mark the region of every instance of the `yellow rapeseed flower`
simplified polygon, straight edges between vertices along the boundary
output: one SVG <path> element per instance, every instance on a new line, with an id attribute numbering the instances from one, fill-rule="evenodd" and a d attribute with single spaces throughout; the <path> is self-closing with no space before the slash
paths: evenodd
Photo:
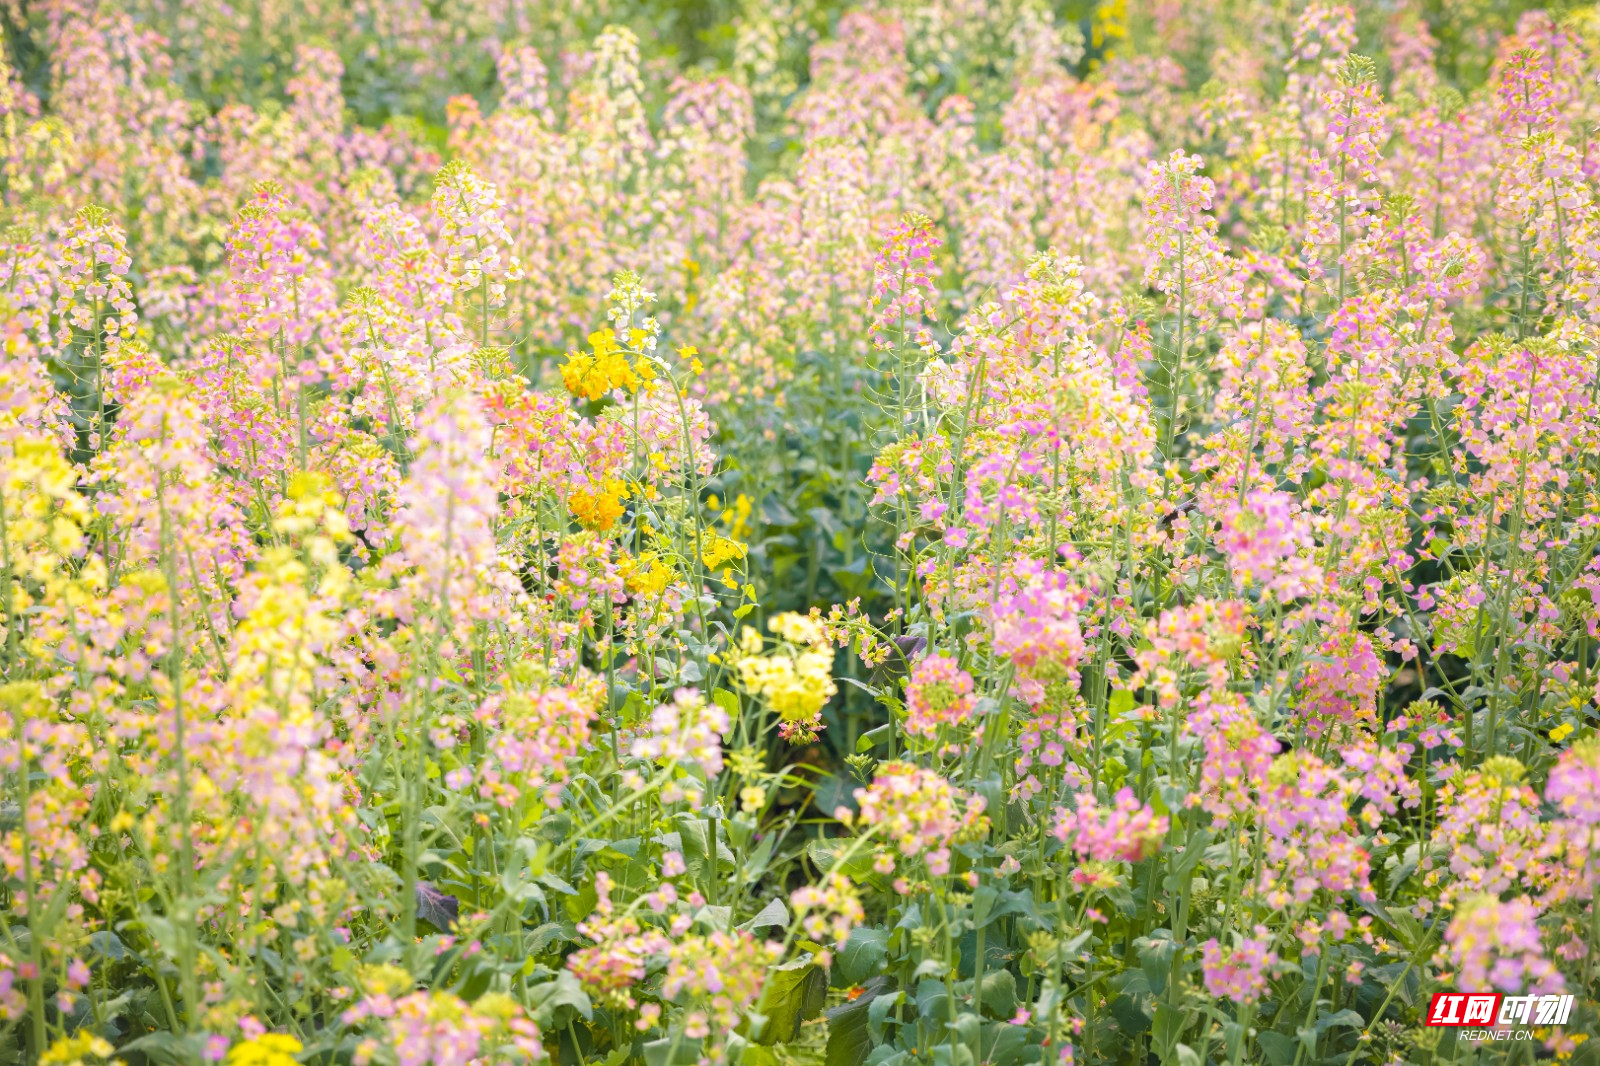
<path id="1" fill-rule="evenodd" d="M 747 494 L 740 493 L 725 508 L 721 509 L 720 520 L 726 529 L 728 536 L 738 540 L 748 540 L 751 529 L 749 522 L 753 507 L 753 502 Z"/>
<path id="2" fill-rule="evenodd" d="M 745 558 L 747 546 L 736 540 L 708 530 L 703 536 L 701 546 L 701 556 L 703 564 L 709 569 L 716 569 L 733 560 Z"/>
<path id="3" fill-rule="evenodd" d="M 106 1059 L 114 1054 L 115 1049 L 108 1041 L 92 1033 L 81 1030 L 75 1034 L 56 1041 L 39 1058 L 40 1066 L 85 1066 L 89 1061 Z"/>
<path id="4" fill-rule="evenodd" d="M 651 598 L 660 596 L 676 576 L 676 570 L 654 552 L 646 552 L 638 558 L 625 558 L 620 565 L 628 591 Z"/>
<path id="5" fill-rule="evenodd" d="M 298 1066 L 297 1060 L 293 1056 L 302 1050 L 302 1044 L 294 1037 L 284 1034 L 264 1034 L 257 1038 L 234 1045 L 229 1051 L 226 1060 L 226 1066 Z"/>
<path id="6" fill-rule="evenodd" d="M 637 391 L 642 380 L 650 380 L 654 372 L 645 367 L 646 377 L 642 378 L 629 363 L 624 350 L 619 347 L 613 334 L 608 330 L 598 330 L 588 335 L 591 352 L 571 352 L 562 368 L 563 381 L 570 393 L 592 401 L 617 388 Z"/>
<path id="7" fill-rule="evenodd" d="M 622 499 L 626 494 L 624 483 L 609 477 L 599 489 L 585 488 L 574 492 L 569 500 L 569 509 L 578 522 L 585 528 L 601 532 L 609 530 L 623 513 Z"/>
<path id="8" fill-rule="evenodd" d="M 835 655 L 818 620 L 791 611 L 769 620 L 769 627 L 781 637 L 781 644 L 769 654 L 763 654 L 763 640 L 755 630 L 745 626 L 740 639 L 741 656 L 734 664 L 739 681 L 746 691 L 764 698 L 784 722 L 803 722 L 812 719 L 838 690 L 832 674 Z"/>

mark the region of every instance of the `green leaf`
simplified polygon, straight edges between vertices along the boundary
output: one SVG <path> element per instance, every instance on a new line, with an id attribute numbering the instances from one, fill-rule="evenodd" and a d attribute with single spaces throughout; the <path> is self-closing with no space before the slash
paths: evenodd
<path id="1" fill-rule="evenodd" d="M 494 956 L 480 953 L 463 960 L 454 970 L 454 979 L 449 986 L 456 995 L 468 1002 L 472 1002 L 484 994 L 498 975 L 500 969 Z M 431 983 L 441 986 L 450 971 L 436 970 Z M 447 963 L 447 959 L 440 960 Z"/>
<path id="2" fill-rule="evenodd" d="M 845 566 L 830 568 L 829 574 L 842 590 L 850 597 L 863 596 L 871 590 L 875 575 L 870 561 L 864 554 Z"/>
<path id="3" fill-rule="evenodd" d="M 999 890 L 995 888 L 993 884 L 987 883 L 981 885 L 973 892 L 971 921 L 974 928 L 985 928 L 992 919 L 992 913 L 999 898 Z"/>
<path id="4" fill-rule="evenodd" d="M 847 940 L 836 955 L 836 963 L 841 979 L 850 984 L 861 984 L 876 973 L 887 957 L 888 930 L 877 927 L 857 927 L 852 929 Z"/>
<path id="5" fill-rule="evenodd" d="M 790 915 L 781 897 L 774 897 L 761 911 L 737 928 L 752 931 L 757 929 L 768 928 L 787 929 L 790 921 Z"/>
<path id="6" fill-rule="evenodd" d="M 998 899 L 986 919 L 991 923 L 1003 917 L 1013 916 L 1026 919 L 1026 923 L 1035 929 L 1044 928 L 1046 923 L 1038 914 L 1032 892 L 1025 890 L 1013 890 L 999 893 Z"/>
<path id="7" fill-rule="evenodd" d="M 1425 928 L 1414 916 L 1401 909 L 1390 911 L 1377 904 L 1379 915 L 1394 931 L 1401 944 L 1410 952 L 1416 953 L 1422 945 L 1426 936 Z"/>
<path id="8" fill-rule="evenodd" d="M 540 841 L 524 837 L 518 839 L 518 847 L 523 853 L 528 863 L 529 872 L 536 876 L 546 872 L 548 857 L 554 849 L 553 845 L 547 841 Z"/>
<path id="9" fill-rule="evenodd" d="M 557 1020 L 557 1013 L 560 1008 L 567 1007 L 587 1021 L 593 1020 L 593 1009 L 589 998 L 576 977 L 567 969 L 558 970 L 553 979 L 533 986 L 526 993 L 532 1019 L 541 1029 L 548 1030 L 556 1028 L 570 1020 L 570 1015 L 563 1015 Z"/>
<path id="10" fill-rule="evenodd" d="M 1181 892 L 1184 886 L 1182 880 L 1196 869 L 1204 857 L 1206 848 L 1213 836 L 1209 829 L 1197 829 L 1192 832 L 1179 852 L 1169 854 L 1169 872 L 1163 883 L 1169 892 Z M 1180 791 L 1169 806 L 1170 810 L 1178 810 L 1187 798 L 1187 793 Z"/>
<path id="11" fill-rule="evenodd" d="M 774 526 L 788 526 L 798 524 L 800 520 L 775 496 L 769 495 L 762 500 L 760 511 L 763 522 L 767 525 Z"/>
<path id="12" fill-rule="evenodd" d="M 881 745 L 888 743 L 892 736 L 891 725 L 886 723 L 867 731 L 857 738 L 856 745 L 856 753 L 863 753 Z"/>
<path id="13" fill-rule="evenodd" d="M 1289 1066 L 1295 1059 L 1298 1040 L 1294 1037 L 1273 1031 L 1263 1031 L 1258 1034 L 1257 1039 L 1268 1062 L 1273 1066 Z"/>
<path id="14" fill-rule="evenodd" d="M 918 1013 L 925 1018 L 948 1018 L 947 1003 L 947 988 L 942 980 L 924 979 L 917 984 L 915 991 L 915 1002 Z"/>
<path id="15" fill-rule="evenodd" d="M 814 802 L 819 810 L 831 816 L 841 807 L 853 812 L 859 809 L 854 794 L 857 784 L 852 780 L 837 774 L 831 774 L 817 780 L 813 786 Z"/>
<path id="16" fill-rule="evenodd" d="M 1136 1036 L 1150 1027 L 1150 1017 L 1144 1010 L 1137 997 L 1125 993 L 1114 998 L 1110 1005 L 1111 1013 L 1126 1037 Z"/>
<path id="17" fill-rule="evenodd" d="M 1028 1059 L 1029 1045 L 1029 1031 L 1024 1027 L 1007 1024 L 991 1023 L 985 1026 L 981 1039 L 982 1061 L 990 1066 L 1017 1066 Z"/>
<path id="18" fill-rule="evenodd" d="M 981 1005 L 989 1010 L 991 1017 L 1004 1021 L 1015 1015 L 1018 1002 L 1015 976 L 1008 970 L 1000 970 L 983 975 L 979 993 Z"/>
<path id="19" fill-rule="evenodd" d="M 947 1022 L 944 1027 L 945 1033 L 944 1038 L 928 1050 L 935 1066 L 973 1066 L 977 1061 L 977 1053 L 981 1045 L 981 1021 L 978 1016 L 967 1012 L 958 1013 L 953 1023 Z M 953 1031 L 956 1040 L 951 1041 L 950 1035 Z"/>
<path id="20" fill-rule="evenodd" d="M 559 893 L 567 895 L 578 895 L 578 890 L 565 880 L 552 874 L 541 874 L 536 879 L 540 884 Z"/>
<path id="21" fill-rule="evenodd" d="M 678 836 L 678 844 L 689 870 L 697 876 L 703 876 L 707 871 L 711 839 L 706 818 L 694 812 L 682 812 L 674 816 L 673 821 L 678 830 L 678 834 L 666 834 L 663 844 L 671 848 L 671 837 Z M 719 833 L 716 843 L 717 873 L 733 870 L 736 858 L 721 839 Z"/>
<path id="22" fill-rule="evenodd" d="M 713 931 L 722 932 L 728 931 L 732 916 L 732 909 L 728 906 L 718 906 L 704 905 L 694 912 L 693 921 Z"/>
<path id="23" fill-rule="evenodd" d="M 1357 1029 L 1365 1027 L 1365 1020 L 1362 1015 L 1352 1009 L 1345 1009 L 1338 1012 L 1318 1019 L 1316 1023 L 1316 1030 L 1321 1033 L 1333 1028 L 1346 1026 Z"/>
<path id="24" fill-rule="evenodd" d="M 1178 946 L 1169 936 L 1158 937 L 1140 937 L 1135 943 L 1141 967 L 1152 993 L 1159 996 L 1165 992 L 1173 958 Z"/>
<path id="25" fill-rule="evenodd" d="M 102 958 L 113 961 L 119 961 L 128 956 L 130 952 L 126 945 L 115 932 L 102 930 L 89 934 L 89 944 L 94 953 Z"/>
<path id="26" fill-rule="evenodd" d="M 688 1066 L 698 1062 L 701 1055 L 702 1041 L 698 1039 L 664 1037 L 657 1040 L 644 1043 L 642 1049 L 647 1066 Z M 677 1046 L 675 1055 L 673 1052 L 674 1042 Z"/>
<path id="27" fill-rule="evenodd" d="M 898 991 L 882 993 L 874 993 L 862 998 L 870 998 L 870 1006 L 868 1010 L 868 1028 L 874 1043 L 882 1043 L 885 1038 L 885 1028 L 890 1011 L 902 1000 L 902 994 Z"/>
<path id="28" fill-rule="evenodd" d="M 826 973 L 818 966 L 808 959 L 789 963 L 773 971 L 769 977 L 765 995 L 766 1022 L 756 1040 L 760 1045 L 791 1042 L 798 1038 L 803 1022 L 819 1016 L 825 1003 L 827 986 Z"/>
<path id="29" fill-rule="evenodd" d="M 1152 1029 L 1152 1048 L 1161 1062 L 1168 1062 L 1173 1058 L 1186 1021 L 1184 1014 L 1165 1001 L 1157 1003 Z"/>
<path id="30" fill-rule="evenodd" d="M 827 1016 L 828 1038 L 825 1053 L 825 1066 L 862 1066 L 873 1046 L 873 1041 L 869 1026 L 872 1004 L 878 999 L 873 993 L 865 993 L 856 1000 L 829 1011 Z"/>
<path id="31" fill-rule="evenodd" d="M 820 870 L 827 872 L 832 870 L 837 856 L 849 846 L 849 842 L 845 840 L 820 838 L 810 842 L 806 849 L 808 857 Z M 869 851 L 859 850 L 837 871 L 855 878 L 862 878 L 872 871 L 873 856 Z"/>
<path id="32" fill-rule="evenodd" d="M 557 922 L 547 922 L 537 927 L 527 934 L 526 951 L 531 956 L 541 955 L 554 945 L 563 941 L 572 941 L 576 939 L 576 931 L 570 924 Z"/>
<path id="33" fill-rule="evenodd" d="M 764 873 L 771 859 L 780 834 L 769 834 L 764 835 L 749 852 L 744 864 L 742 879 L 743 883 L 754 883 Z"/>
<path id="34" fill-rule="evenodd" d="M 151 1062 L 159 1064 L 173 1064 L 177 1066 L 199 1059 L 199 1049 L 192 1039 L 166 1031 L 156 1031 L 136 1039 L 118 1048 L 119 1054 L 130 1052 L 140 1053 Z"/>
<path id="35" fill-rule="evenodd" d="M 740 718 L 740 708 L 738 696 L 732 691 L 718 687 L 711 694 L 713 703 L 725 712 L 733 722 Z M 750 607 L 748 605 L 740 610 L 748 611 Z M 735 617 L 743 617 L 739 613 Z"/>
<path id="36" fill-rule="evenodd" d="M 740 1051 L 738 1059 L 740 1066 L 780 1066 L 780 1061 L 775 1053 L 770 1049 L 746 1042 Z"/>

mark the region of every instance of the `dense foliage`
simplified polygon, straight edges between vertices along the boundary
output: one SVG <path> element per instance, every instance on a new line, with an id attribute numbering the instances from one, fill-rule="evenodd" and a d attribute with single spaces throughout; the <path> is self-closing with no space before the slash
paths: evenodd
<path id="1" fill-rule="evenodd" d="M 0 624 L 0 1062 L 455 1065 L 543 1061 L 569 1066 L 836 1066 L 1595 1061 L 1600 987 L 1600 157 L 1600 13 L 1445 0 L 1350 7 L 1252 0 L 1050 5 L 1045 0 L 578 4 L 394 0 L 0 0 Z M 1571 1017 L 1495 1043 L 1420 1024 L 1436 991 L 1575 996 Z"/>

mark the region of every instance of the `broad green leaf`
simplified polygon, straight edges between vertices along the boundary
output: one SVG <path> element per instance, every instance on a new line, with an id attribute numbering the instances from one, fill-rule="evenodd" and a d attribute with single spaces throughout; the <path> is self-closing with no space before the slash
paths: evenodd
<path id="1" fill-rule="evenodd" d="M 834 958 L 840 979 L 847 984 L 861 984 L 877 973 L 887 956 L 888 930 L 877 927 L 857 927 L 852 929 L 848 938 Z"/>
<path id="2" fill-rule="evenodd" d="M 741 924 L 738 928 L 751 931 L 768 928 L 787 929 L 790 921 L 790 915 L 781 897 L 774 897 L 752 918 Z"/>
<path id="3" fill-rule="evenodd" d="M 827 981 L 825 971 L 808 959 L 788 963 L 770 973 L 764 995 L 764 1012 L 767 1020 L 755 1042 L 764 1045 L 793 1042 L 799 1035 L 802 1023 L 820 1015 L 826 999 Z"/>
<path id="4" fill-rule="evenodd" d="M 1288 1066 L 1295 1061 L 1298 1041 L 1295 1037 L 1273 1031 L 1263 1031 L 1258 1034 L 1257 1040 L 1268 1062 L 1273 1066 Z"/>
<path id="5" fill-rule="evenodd" d="M 1016 981 L 1010 970 L 1000 970 L 983 975 L 979 996 L 982 1005 L 994 1019 L 1003 1021 L 1008 1020 L 1015 1015 L 1018 1004 Z"/>
<path id="6" fill-rule="evenodd" d="M 564 1006 L 587 1020 L 593 1019 L 593 1009 L 589 997 L 578 980 L 568 969 L 558 970 L 554 978 L 531 987 L 525 992 L 532 1020 L 543 1029 L 551 1029 L 563 1024 L 570 1016 L 557 1013 Z"/>
<path id="7" fill-rule="evenodd" d="M 869 1030 L 870 1010 L 877 997 L 867 992 L 856 1000 L 829 1011 L 827 1016 L 828 1038 L 825 1054 L 825 1066 L 862 1066 L 873 1046 L 873 1040 Z"/>

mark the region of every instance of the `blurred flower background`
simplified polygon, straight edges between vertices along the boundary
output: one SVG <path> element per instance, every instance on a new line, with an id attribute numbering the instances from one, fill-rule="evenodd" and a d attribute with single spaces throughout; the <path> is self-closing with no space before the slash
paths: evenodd
<path id="1" fill-rule="evenodd" d="M 1039 1066 L 1596 1061 L 1600 861 L 1600 10 L 1570 3 L 999 0 L 529 2 L 525 0 L 0 0 L 0 1063 L 681 1066 Z M 1488 1044 L 1421 1023 L 1436 991 L 1575 997 L 1567 1021 Z"/>

